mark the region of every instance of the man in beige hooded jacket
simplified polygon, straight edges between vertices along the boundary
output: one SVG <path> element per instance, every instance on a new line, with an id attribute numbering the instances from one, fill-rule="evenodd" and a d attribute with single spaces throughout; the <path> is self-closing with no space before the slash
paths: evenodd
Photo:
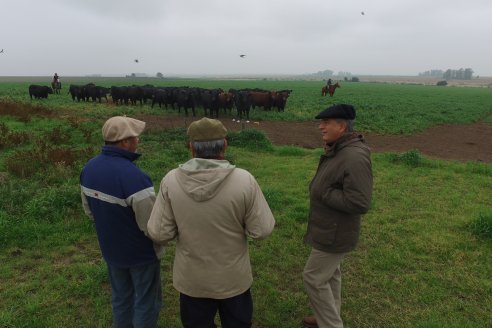
<path id="1" fill-rule="evenodd" d="M 275 222 L 273 215 L 255 178 L 247 171 L 236 167 L 223 158 L 227 145 L 226 135 L 227 131 L 219 120 L 204 118 L 191 124 L 188 131 L 193 158 L 167 174 L 163 179 L 148 225 L 149 237 L 159 244 L 165 244 L 174 239 L 177 239 L 173 271 L 173 285 L 180 293 L 180 310 L 183 327 L 215 327 L 214 319 L 218 309 L 223 328 L 252 327 L 252 299 L 250 291 L 252 277 L 247 238 L 262 239 L 266 237 L 272 232 Z"/>

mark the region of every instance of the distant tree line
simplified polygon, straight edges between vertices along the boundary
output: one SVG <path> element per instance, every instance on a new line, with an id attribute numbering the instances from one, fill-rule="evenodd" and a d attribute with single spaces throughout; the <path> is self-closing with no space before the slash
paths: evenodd
<path id="1" fill-rule="evenodd" d="M 417 74 L 420 76 L 434 77 L 443 78 L 447 80 L 455 79 L 460 80 L 471 80 L 473 77 L 473 71 L 470 67 L 465 69 L 461 68 L 457 70 L 455 69 L 448 69 L 445 71 L 437 69 L 430 70 Z"/>
<path id="2" fill-rule="evenodd" d="M 323 79 L 324 78 L 328 78 L 333 76 L 334 72 L 334 71 L 327 69 L 328 70 L 318 71 L 319 72 L 309 74 L 310 77 Z"/>

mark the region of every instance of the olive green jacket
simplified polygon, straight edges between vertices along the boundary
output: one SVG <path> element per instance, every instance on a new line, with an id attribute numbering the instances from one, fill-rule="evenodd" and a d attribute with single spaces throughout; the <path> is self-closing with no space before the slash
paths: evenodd
<path id="1" fill-rule="evenodd" d="M 348 252 L 354 249 L 359 239 L 361 214 L 366 213 L 370 208 L 372 193 L 372 167 L 370 157 L 370 150 L 361 135 L 349 133 L 344 135 L 321 156 L 317 171 L 309 186 L 310 196 L 310 206 L 309 219 L 305 242 L 318 250 L 333 253 L 341 253 Z"/>

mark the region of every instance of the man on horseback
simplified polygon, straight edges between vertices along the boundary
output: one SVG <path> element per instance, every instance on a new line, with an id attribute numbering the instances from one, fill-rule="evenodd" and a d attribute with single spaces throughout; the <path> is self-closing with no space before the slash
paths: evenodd
<path id="1" fill-rule="evenodd" d="M 61 90 L 61 85 L 60 78 L 56 72 L 53 77 L 52 83 L 52 88 L 55 93 L 59 93 L 60 88 Z"/>
<path id="2" fill-rule="evenodd" d="M 332 85 L 332 81 L 330 77 L 327 81 L 326 86 L 327 84 L 327 88 L 328 87 Z"/>

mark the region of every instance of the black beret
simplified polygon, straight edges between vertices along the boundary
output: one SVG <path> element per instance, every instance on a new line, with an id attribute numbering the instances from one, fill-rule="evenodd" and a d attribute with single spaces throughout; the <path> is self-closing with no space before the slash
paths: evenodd
<path id="1" fill-rule="evenodd" d="M 339 119 L 354 120 L 356 116 L 355 108 L 351 105 L 347 104 L 335 104 L 325 109 L 318 114 L 315 118 L 318 119 L 339 118 Z"/>

